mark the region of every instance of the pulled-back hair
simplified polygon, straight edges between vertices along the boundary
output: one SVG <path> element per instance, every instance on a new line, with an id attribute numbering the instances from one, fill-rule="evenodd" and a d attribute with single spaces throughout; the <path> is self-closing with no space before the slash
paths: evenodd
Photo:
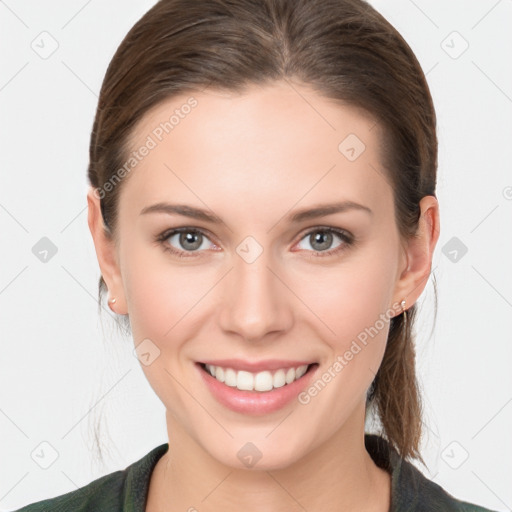
<path id="1" fill-rule="evenodd" d="M 292 79 L 311 87 L 322 96 L 358 107 L 369 113 L 383 129 L 383 166 L 393 190 L 396 222 L 401 237 L 404 241 L 416 234 L 420 215 L 419 201 L 426 195 L 435 195 L 437 160 L 436 117 L 429 89 L 423 72 L 411 49 L 397 31 L 374 9 L 363 0 L 160 0 L 128 32 L 110 63 L 103 82 L 91 137 L 88 175 L 91 185 L 102 191 L 100 204 L 107 232 L 112 236 L 116 234 L 117 208 L 123 180 L 114 186 L 106 187 L 127 160 L 130 139 L 136 125 L 150 109 L 176 95 L 209 87 L 221 90 L 241 92 L 250 84 L 270 84 L 281 79 Z M 415 304 L 407 310 L 407 323 L 402 313 L 392 318 L 383 361 L 368 395 L 368 402 L 377 412 L 385 435 L 403 457 L 420 458 L 421 406 L 415 371 L 415 351 L 412 331 L 416 309 Z M 99 303 L 106 288 L 104 280 L 99 278 Z"/>

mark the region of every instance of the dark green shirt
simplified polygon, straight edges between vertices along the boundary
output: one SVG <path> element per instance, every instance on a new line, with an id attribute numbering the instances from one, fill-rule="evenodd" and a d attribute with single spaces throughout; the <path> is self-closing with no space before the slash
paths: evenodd
<path id="1" fill-rule="evenodd" d="M 93 481 L 86 486 L 62 495 L 28 505 L 14 512 L 144 512 L 147 498 L 151 474 L 157 462 L 169 448 L 166 443 L 155 448 L 139 460 L 130 465 L 124 470 L 111 473 Z M 487 509 L 455 499 L 438 485 L 425 477 L 415 466 L 399 457 L 398 453 L 381 437 L 367 434 L 365 438 L 366 448 L 377 465 L 390 472 L 392 485 L 390 512 L 492 512 Z"/>

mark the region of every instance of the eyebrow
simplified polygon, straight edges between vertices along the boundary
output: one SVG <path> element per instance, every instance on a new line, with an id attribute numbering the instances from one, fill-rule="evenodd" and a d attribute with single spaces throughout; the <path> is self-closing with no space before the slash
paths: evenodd
<path id="1" fill-rule="evenodd" d="M 286 220 L 292 223 L 297 223 L 337 213 L 341 213 L 353 210 L 365 212 L 370 215 L 373 215 L 373 211 L 368 207 L 352 201 L 344 201 L 340 202 L 327 204 L 311 207 L 301 209 L 286 217 Z M 179 215 L 216 224 L 220 224 L 224 222 L 216 215 L 204 209 L 181 204 L 173 204 L 160 202 L 142 209 L 140 215 L 152 213 L 165 213 L 171 215 Z"/>

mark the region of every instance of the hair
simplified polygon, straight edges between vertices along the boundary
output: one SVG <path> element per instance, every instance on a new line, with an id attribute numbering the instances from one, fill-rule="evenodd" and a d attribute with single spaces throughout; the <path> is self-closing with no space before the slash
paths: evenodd
<path id="1" fill-rule="evenodd" d="M 419 202 L 425 195 L 435 196 L 437 161 L 436 115 L 426 78 L 412 50 L 395 28 L 364 0 L 160 0 L 128 32 L 109 64 L 102 86 L 90 141 L 89 181 L 92 186 L 102 191 L 100 204 L 106 232 L 115 239 L 118 200 L 126 178 L 120 181 L 116 172 L 123 167 L 130 151 L 130 139 L 137 125 L 148 111 L 171 97 L 209 87 L 223 91 L 243 92 L 250 84 L 266 85 L 279 80 L 293 79 L 310 87 L 324 97 L 359 108 L 370 114 L 383 129 L 383 165 L 394 194 L 395 217 L 401 241 L 416 236 L 420 214 Z M 392 318 L 386 347 L 382 363 L 368 393 L 367 404 L 377 412 L 385 437 L 403 458 L 420 458 L 419 447 L 422 429 L 422 410 L 415 370 L 415 354 L 413 330 L 416 304 L 407 310 L 407 322 L 402 313 Z M 101 276 L 99 284 L 99 305 L 107 286 Z M 119 181 L 114 187 L 104 187 L 114 179 Z"/>

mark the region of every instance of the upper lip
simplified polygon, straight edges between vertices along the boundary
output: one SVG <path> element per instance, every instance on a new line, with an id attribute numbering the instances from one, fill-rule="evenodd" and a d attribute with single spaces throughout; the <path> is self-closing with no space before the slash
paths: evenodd
<path id="1" fill-rule="evenodd" d="M 212 366 L 219 366 L 223 368 L 230 368 L 236 371 L 247 371 L 253 373 L 264 371 L 271 371 L 281 369 L 296 368 L 305 365 L 313 364 L 315 362 L 309 361 L 295 361 L 274 359 L 255 362 L 253 361 L 248 361 L 240 359 L 220 359 L 218 360 L 209 360 L 201 361 L 200 363 Z"/>

